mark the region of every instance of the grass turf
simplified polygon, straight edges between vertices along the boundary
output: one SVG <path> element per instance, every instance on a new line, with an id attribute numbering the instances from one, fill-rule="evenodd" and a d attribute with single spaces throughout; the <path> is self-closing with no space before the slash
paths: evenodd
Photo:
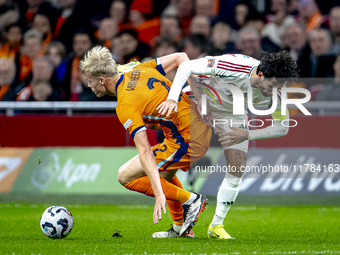
<path id="1" fill-rule="evenodd" d="M 206 238 L 207 227 L 213 216 L 215 205 L 209 205 L 200 217 L 198 222 L 194 229 L 196 239 L 179 238 L 175 239 L 151 239 L 152 232 L 167 230 L 170 226 L 171 220 L 168 212 L 159 224 L 153 226 L 152 219 L 153 207 L 148 205 L 65 205 L 72 213 L 76 222 L 70 236 L 60 240 L 53 240 L 43 235 L 39 225 L 41 213 L 51 204 L 27 204 L 1 203 L 0 208 L 0 254 L 167 254 L 174 253 L 178 254 L 201 253 L 257 254 L 326 253 L 340 253 L 339 239 L 340 235 L 340 207 L 307 205 L 303 206 L 233 206 L 229 213 L 226 222 L 228 232 L 236 239 L 230 240 L 213 240 Z M 115 238 L 111 236 L 118 229 L 123 238 Z"/>

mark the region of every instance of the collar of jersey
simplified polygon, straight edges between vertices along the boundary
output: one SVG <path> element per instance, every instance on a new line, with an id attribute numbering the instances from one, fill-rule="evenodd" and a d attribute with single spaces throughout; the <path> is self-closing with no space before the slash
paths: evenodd
<path id="1" fill-rule="evenodd" d="M 248 88 L 251 87 L 251 77 L 252 73 L 256 67 L 257 67 L 259 66 L 254 66 L 250 71 L 247 76 L 249 79 L 246 79 L 248 84 Z"/>
<path id="2" fill-rule="evenodd" d="M 116 84 L 116 89 L 115 87 L 116 91 L 116 95 L 118 93 L 117 88 L 118 90 L 118 87 L 124 78 L 124 74 L 121 74 L 119 79 Z"/>

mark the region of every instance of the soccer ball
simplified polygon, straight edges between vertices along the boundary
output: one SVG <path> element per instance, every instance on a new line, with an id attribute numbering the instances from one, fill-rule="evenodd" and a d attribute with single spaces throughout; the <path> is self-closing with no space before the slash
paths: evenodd
<path id="1" fill-rule="evenodd" d="M 44 234 L 50 238 L 59 239 L 63 238 L 70 234 L 71 231 L 73 227 L 74 223 L 73 217 L 70 211 L 64 207 L 60 206 L 52 206 L 48 208 L 47 208 L 42 215 L 40 221 L 40 226 Z"/>

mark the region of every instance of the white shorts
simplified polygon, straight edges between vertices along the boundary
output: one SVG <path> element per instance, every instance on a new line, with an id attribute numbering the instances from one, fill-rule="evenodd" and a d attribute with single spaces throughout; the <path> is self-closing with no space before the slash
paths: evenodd
<path id="1" fill-rule="evenodd" d="M 248 121 L 247 116 L 242 115 L 240 116 L 231 115 L 223 114 L 224 115 L 220 114 L 214 112 L 213 115 L 215 120 L 215 124 L 214 131 L 217 136 L 219 132 L 220 133 L 229 132 L 234 132 L 234 130 L 231 130 L 229 126 L 242 128 L 243 129 L 249 130 L 248 125 Z M 222 145 L 222 146 L 224 150 L 229 149 L 237 149 L 245 152 L 246 153 L 248 152 L 249 140 L 246 140 L 236 145 L 228 146 Z"/>

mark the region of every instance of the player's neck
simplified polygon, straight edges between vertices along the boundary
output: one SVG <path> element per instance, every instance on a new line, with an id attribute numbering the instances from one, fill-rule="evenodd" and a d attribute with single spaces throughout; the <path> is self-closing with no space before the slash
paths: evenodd
<path id="1" fill-rule="evenodd" d="M 257 72 L 257 66 L 252 72 L 250 81 L 251 87 L 258 88 L 259 75 L 258 77 Z"/>
<path id="2" fill-rule="evenodd" d="M 118 72 L 116 75 L 112 77 L 107 79 L 107 86 L 108 94 L 111 96 L 115 96 L 117 95 L 116 86 L 116 85 L 120 78 L 120 74 Z"/>

